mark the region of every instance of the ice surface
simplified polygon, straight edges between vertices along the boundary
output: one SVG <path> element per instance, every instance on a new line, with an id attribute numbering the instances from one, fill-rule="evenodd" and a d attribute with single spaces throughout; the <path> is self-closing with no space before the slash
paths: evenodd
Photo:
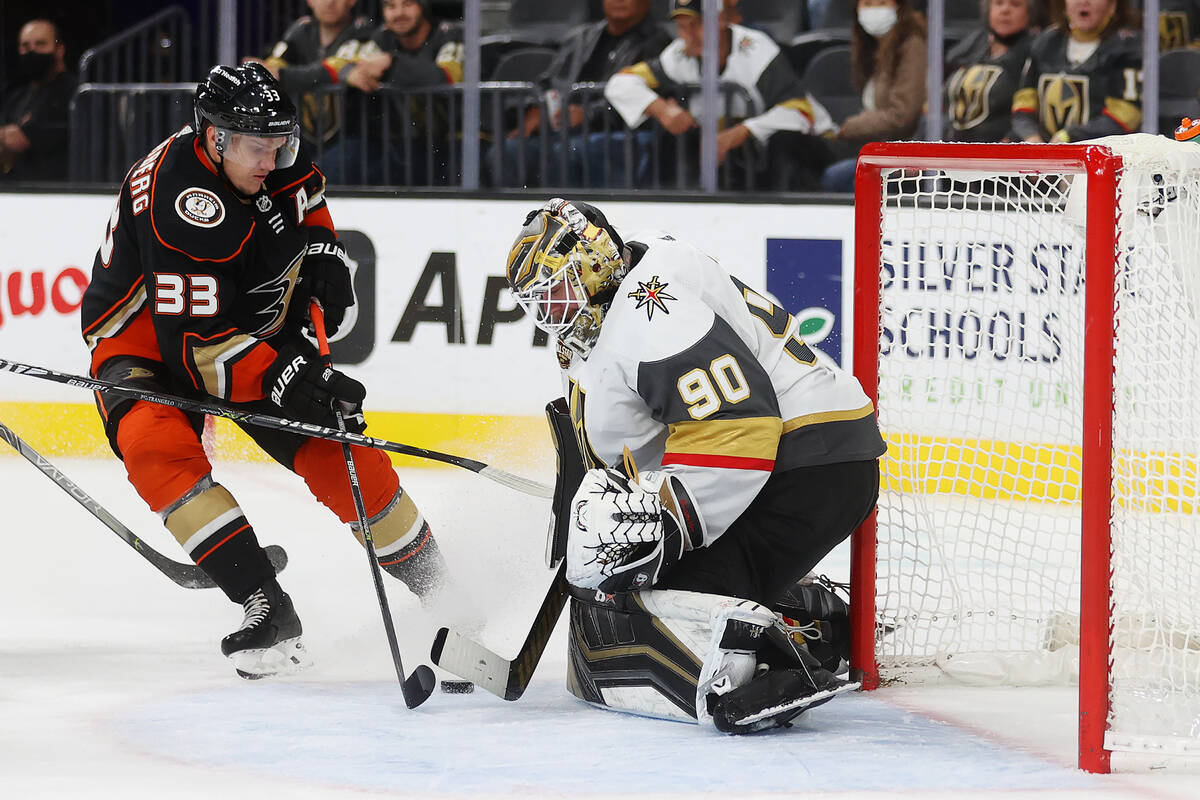
<path id="1" fill-rule="evenodd" d="M 0 521 L 0 797 L 242 798 L 449 797 L 613 798 L 895 797 L 1200 798 L 1200 777 L 1161 774 L 1092 776 L 1074 770 L 1074 697 L 1069 689 L 903 688 L 841 698 L 808 714 L 790 731 L 734 739 L 691 725 L 643 719 L 594 709 L 574 699 L 564 687 L 565 647 L 561 625 L 526 696 L 512 704 L 481 691 L 468 695 L 435 694 L 419 710 L 406 710 L 395 680 L 365 557 L 344 527 L 308 496 L 302 482 L 274 465 L 218 464 L 216 477 L 234 492 L 265 543 L 282 544 L 291 558 L 280 580 L 295 599 L 315 666 L 295 678 L 250 683 L 239 679 L 219 653 L 218 642 L 242 616 L 217 590 L 188 591 L 166 580 L 24 460 L 2 454 Z M 447 622 L 476 627 L 486 645 L 512 656 L 551 577 L 542 564 L 547 501 L 524 497 L 463 470 L 403 470 L 402 481 L 430 520 L 460 584 L 459 601 L 427 613 L 396 581 L 386 580 L 406 665 L 426 664 L 434 630 Z M 184 555 L 132 491 L 116 461 L 58 459 L 58 466 L 158 550 L 182 561 Z M 846 573 L 845 552 L 839 550 L 824 566 L 831 574 Z"/>

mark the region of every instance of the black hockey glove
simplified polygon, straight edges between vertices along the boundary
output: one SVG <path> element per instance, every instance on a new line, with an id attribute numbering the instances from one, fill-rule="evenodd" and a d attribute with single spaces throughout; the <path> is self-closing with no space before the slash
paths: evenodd
<path id="1" fill-rule="evenodd" d="M 313 333 L 311 323 L 307 318 L 310 299 L 316 299 L 324 310 L 326 334 L 332 336 L 343 321 L 346 309 L 354 303 L 354 295 L 347 254 L 342 244 L 336 241 L 327 242 L 315 241 L 308 246 L 300 272 L 300 281 L 292 302 L 294 308 L 302 309 L 309 333 Z"/>
<path id="2" fill-rule="evenodd" d="M 366 427 L 361 406 L 366 394 L 362 384 L 334 368 L 324 366 L 315 354 L 304 353 L 293 347 L 284 347 L 264 375 L 263 385 L 267 398 L 282 411 L 284 416 L 300 421 L 327 424 L 335 401 L 339 403 L 347 431 L 362 433 Z"/>

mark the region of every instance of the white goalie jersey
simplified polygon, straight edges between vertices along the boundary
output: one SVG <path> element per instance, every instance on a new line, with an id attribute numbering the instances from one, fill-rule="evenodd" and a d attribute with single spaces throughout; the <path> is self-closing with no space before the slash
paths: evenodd
<path id="1" fill-rule="evenodd" d="M 570 409 L 588 466 L 620 467 L 626 445 L 640 470 L 662 470 L 682 477 L 695 497 L 704 522 L 706 546 L 720 536 L 749 505 L 773 472 L 808 466 L 878 458 L 885 451 L 872 406 L 856 379 L 799 337 L 797 321 L 768 297 L 730 276 L 715 260 L 693 247 L 660 233 L 629 237 L 635 263 L 618 288 L 594 347 L 586 359 L 560 346 L 559 353 Z"/>

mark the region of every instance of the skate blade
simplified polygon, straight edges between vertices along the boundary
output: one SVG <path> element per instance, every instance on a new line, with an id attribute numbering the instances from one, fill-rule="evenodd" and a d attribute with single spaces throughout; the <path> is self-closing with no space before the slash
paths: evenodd
<path id="1" fill-rule="evenodd" d="M 766 709 L 737 721 L 735 724 L 739 727 L 752 726 L 756 723 L 779 715 L 786 712 L 794 712 L 790 719 L 794 719 L 802 713 L 828 702 L 840 694 L 856 690 L 861 687 L 861 682 L 851 682 L 835 688 L 814 693 L 787 703 Z"/>
<path id="2" fill-rule="evenodd" d="M 229 656 L 238 675 L 248 680 L 254 680 L 277 675 L 287 675 L 294 674 L 310 666 L 312 662 L 300 637 L 280 641 L 270 648 L 250 649 L 237 652 Z"/>

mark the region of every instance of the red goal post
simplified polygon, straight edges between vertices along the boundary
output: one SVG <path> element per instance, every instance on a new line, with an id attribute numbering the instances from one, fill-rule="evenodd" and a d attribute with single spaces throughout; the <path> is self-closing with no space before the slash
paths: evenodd
<path id="1" fill-rule="evenodd" d="M 1080 768 L 1107 773 L 1112 750 L 1200 757 L 1200 569 L 1183 544 L 1200 534 L 1197 465 L 1200 442 L 1188 426 L 1177 446 L 1152 424 L 1190 399 L 1171 371 L 1193 374 L 1193 364 L 1154 366 L 1154 335 L 1180 361 L 1190 361 L 1192 328 L 1200 329 L 1200 291 L 1186 271 L 1200 251 L 1200 147 L 1139 135 L 1074 145 L 906 143 L 869 144 L 859 155 L 855 191 L 854 372 L 877 406 L 889 453 L 883 458 L 880 507 L 854 536 L 852 551 L 852 664 L 868 690 L 892 680 L 963 679 L 973 683 L 1049 683 L 1072 677 L 1078 648 Z M 1156 573 L 1177 569 L 1178 575 L 1162 576 L 1162 597 L 1151 596 Z M 1171 721 L 1157 708 L 1143 721 L 1139 707 L 1161 701 Z M 1138 564 L 1140 551 L 1156 564 L 1150 571 Z"/>

